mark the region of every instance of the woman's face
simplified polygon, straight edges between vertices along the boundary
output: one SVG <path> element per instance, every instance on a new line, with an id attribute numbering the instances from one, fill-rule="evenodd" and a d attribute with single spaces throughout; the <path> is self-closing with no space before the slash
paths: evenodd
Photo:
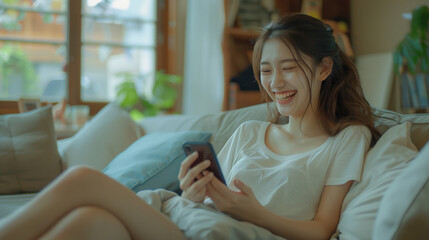
<path id="1" fill-rule="evenodd" d="M 312 94 L 312 98 L 313 109 L 316 110 L 320 91 L 321 81 L 313 81 L 310 70 L 306 67 L 304 63 L 300 63 L 303 69 L 299 66 L 290 49 L 281 41 L 277 39 L 270 39 L 265 42 L 262 52 L 260 65 L 261 73 L 260 77 L 262 85 L 268 94 L 276 104 L 278 110 L 281 115 L 285 116 L 302 117 L 307 108 L 312 109 L 308 104 L 310 100 L 310 94 Z M 308 56 L 301 55 L 306 64 L 311 67 L 316 74 L 318 70 Z M 311 93 L 310 93 L 308 81 L 312 82 Z"/>

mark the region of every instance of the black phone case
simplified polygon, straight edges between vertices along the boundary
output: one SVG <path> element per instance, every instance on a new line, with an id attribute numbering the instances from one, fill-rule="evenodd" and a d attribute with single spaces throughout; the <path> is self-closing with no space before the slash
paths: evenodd
<path id="1" fill-rule="evenodd" d="M 182 145 L 186 155 L 189 155 L 196 151 L 198 152 L 198 158 L 191 166 L 191 168 L 198 164 L 199 163 L 207 159 L 211 161 L 211 165 L 208 168 L 209 171 L 213 172 L 216 177 L 225 184 L 226 184 L 225 180 L 221 171 L 221 169 L 218 161 L 213 147 L 210 143 L 202 142 L 186 142 Z"/>

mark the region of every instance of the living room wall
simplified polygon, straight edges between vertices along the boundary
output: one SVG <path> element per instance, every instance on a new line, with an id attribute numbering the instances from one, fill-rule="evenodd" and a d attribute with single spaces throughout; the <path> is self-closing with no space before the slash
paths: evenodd
<path id="1" fill-rule="evenodd" d="M 404 19 L 402 16 L 403 13 L 412 13 L 413 9 L 424 4 L 429 5 L 428 0 L 351 0 L 351 40 L 356 56 L 367 54 L 387 52 L 392 52 L 410 29 L 410 20 Z"/>

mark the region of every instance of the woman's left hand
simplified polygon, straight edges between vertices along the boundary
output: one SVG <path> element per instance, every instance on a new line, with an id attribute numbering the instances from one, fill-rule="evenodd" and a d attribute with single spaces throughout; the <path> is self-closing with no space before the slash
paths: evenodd
<path id="1" fill-rule="evenodd" d="M 207 194 L 212 200 L 215 204 L 217 208 L 221 211 L 230 215 L 239 220 L 251 222 L 251 220 L 255 220 L 265 209 L 259 202 L 256 198 L 251 188 L 244 184 L 244 183 L 237 179 L 234 180 L 234 184 L 240 191 L 237 192 L 230 189 L 217 178 L 213 178 L 207 186 Z"/>

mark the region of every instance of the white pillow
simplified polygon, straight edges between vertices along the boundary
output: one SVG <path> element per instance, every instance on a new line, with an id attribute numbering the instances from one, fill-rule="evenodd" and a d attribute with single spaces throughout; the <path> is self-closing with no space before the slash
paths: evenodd
<path id="1" fill-rule="evenodd" d="M 419 154 L 399 176 L 394 180 L 382 199 L 380 208 L 378 212 L 374 226 L 374 230 L 372 239 L 417 239 L 428 238 L 429 234 L 429 147 L 428 143 Z"/>
<path id="2" fill-rule="evenodd" d="M 338 227 L 340 235 L 340 239 L 371 239 L 375 219 L 380 206 L 380 202 L 384 194 L 395 178 L 408 164 L 406 164 L 418 154 L 416 147 L 411 143 L 410 132 L 411 123 L 408 122 L 392 127 L 385 132 L 373 148 L 368 151 L 365 160 L 364 170 L 362 175 L 361 182 L 357 182 L 352 186 L 343 203 L 343 210 Z"/>
<path id="3" fill-rule="evenodd" d="M 105 167 L 119 154 L 144 134 L 143 130 L 132 120 L 127 112 L 114 104 L 109 104 L 96 115 L 77 133 L 72 138 L 59 141 L 59 151 L 62 158 L 64 169 L 77 165 L 83 165 L 91 167 L 100 171 Z"/>

